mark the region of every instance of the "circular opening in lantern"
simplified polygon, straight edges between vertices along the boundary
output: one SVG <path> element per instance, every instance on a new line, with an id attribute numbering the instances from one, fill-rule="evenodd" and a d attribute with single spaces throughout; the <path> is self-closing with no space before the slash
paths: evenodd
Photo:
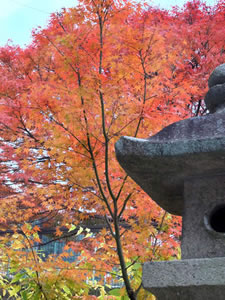
<path id="1" fill-rule="evenodd" d="M 214 208 L 209 217 L 209 223 L 212 229 L 217 232 L 221 233 L 225 233 L 225 204 L 221 205 L 220 205 Z"/>

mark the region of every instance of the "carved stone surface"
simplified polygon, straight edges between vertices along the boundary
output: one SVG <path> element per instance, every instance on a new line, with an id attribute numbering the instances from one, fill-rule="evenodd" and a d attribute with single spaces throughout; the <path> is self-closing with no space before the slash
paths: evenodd
<path id="1" fill-rule="evenodd" d="M 208 110 L 212 113 L 213 113 L 217 110 L 222 109 L 224 109 L 225 105 L 225 96 L 224 98 L 225 92 L 225 84 L 220 84 L 213 86 L 208 92 L 205 97 L 205 103 Z"/>
<path id="2" fill-rule="evenodd" d="M 187 119 L 173 124 L 165 128 L 154 136 L 148 139 L 140 139 L 129 137 L 122 137 L 116 144 L 116 155 L 118 160 L 127 173 L 134 181 L 138 183 L 145 192 L 164 209 L 173 214 L 182 215 L 183 209 L 184 191 L 183 189 L 184 181 L 191 176 L 199 176 L 207 174 L 225 172 L 225 112 L 221 112 L 216 114 L 210 114 L 206 116 Z"/>
<path id="3" fill-rule="evenodd" d="M 225 257 L 217 258 L 188 259 L 177 261 L 150 262 L 143 265 L 143 278 L 142 282 L 144 288 L 152 292 L 157 298 L 157 300 L 225 300 Z"/>
<path id="4" fill-rule="evenodd" d="M 211 214 L 215 208 L 219 207 L 225 204 L 225 174 L 210 176 L 203 176 L 200 178 L 193 177 L 185 182 L 184 192 L 185 198 L 185 202 L 183 220 L 183 229 L 181 249 L 182 249 L 182 259 L 193 258 L 225 257 L 225 233 L 214 231 L 210 223 Z M 221 217 L 225 225 L 225 216 L 224 213 Z M 224 275 L 224 281 L 225 279 L 225 273 Z"/>
<path id="5" fill-rule="evenodd" d="M 210 89 L 209 90 L 205 97 L 205 103 L 208 110 L 212 113 L 213 113 L 222 109 L 225 109 L 225 96 L 224 98 L 225 92 L 225 64 L 221 64 L 223 65 L 218 66 L 212 73 L 209 78 L 208 83 Z"/>
<path id="6" fill-rule="evenodd" d="M 222 84 L 225 83 L 225 64 L 220 64 L 222 65 L 217 66 L 211 74 L 209 78 L 208 83 L 209 88 L 218 84 Z"/>

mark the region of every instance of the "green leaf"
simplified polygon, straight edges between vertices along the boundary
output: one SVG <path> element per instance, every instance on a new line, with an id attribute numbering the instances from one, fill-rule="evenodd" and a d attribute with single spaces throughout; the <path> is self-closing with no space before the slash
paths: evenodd
<path id="1" fill-rule="evenodd" d="M 20 279 L 24 277 L 24 274 L 22 273 L 17 273 L 13 278 L 11 282 L 12 283 L 18 282 Z"/>
<path id="2" fill-rule="evenodd" d="M 23 291 L 19 294 L 21 294 L 23 300 L 28 300 L 27 296 L 27 292 L 25 291 Z"/>
<path id="3" fill-rule="evenodd" d="M 29 229 L 27 230 L 32 230 L 32 228 L 31 224 L 27 223 L 25 223 L 27 228 Z"/>
<path id="4" fill-rule="evenodd" d="M 85 235 L 85 238 L 92 237 L 93 237 L 93 233 L 89 233 Z"/>
<path id="5" fill-rule="evenodd" d="M 83 228 L 81 227 L 80 227 L 77 233 L 77 235 L 81 234 L 83 232 Z"/>
<path id="6" fill-rule="evenodd" d="M 76 229 L 76 227 L 73 223 L 68 231 L 69 232 L 70 232 Z"/>
<path id="7" fill-rule="evenodd" d="M 67 294 L 71 294 L 71 293 L 70 289 L 66 286 L 64 286 L 62 287 L 65 293 Z"/>
<path id="8" fill-rule="evenodd" d="M 109 294 L 115 296 L 120 296 L 120 289 L 114 289 L 110 291 Z"/>
<path id="9" fill-rule="evenodd" d="M 33 296 L 33 298 L 31 299 L 36 300 L 40 300 L 41 293 L 39 287 L 38 289 Z"/>
<path id="10" fill-rule="evenodd" d="M 126 294 L 125 296 L 123 296 L 122 295 L 121 300 L 129 300 L 129 298 Z"/>
<path id="11" fill-rule="evenodd" d="M 141 263 L 136 263 L 132 266 L 132 270 L 138 270 L 142 267 Z"/>
<path id="12" fill-rule="evenodd" d="M 19 286 L 11 286 L 11 290 L 9 290 L 10 297 L 16 296 L 20 290 L 22 288 Z"/>

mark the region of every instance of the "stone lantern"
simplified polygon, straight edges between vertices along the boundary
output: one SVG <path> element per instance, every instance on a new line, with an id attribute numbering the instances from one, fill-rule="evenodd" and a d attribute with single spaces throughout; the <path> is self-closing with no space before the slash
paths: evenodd
<path id="1" fill-rule="evenodd" d="M 182 260 L 155 262 L 146 262 L 143 267 L 143 287 L 153 293 L 158 300 L 225 300 L 225 64 L 217 67 L 212 73 L 209 79 L 209 90 L 205 98 L 206 106 L 210 113 L 205 116 L 195 117 L 174 123 L 148 139 L 141 139 L 129 137 L 122 137 L 116 144 L 116 155 L 119 162 L 130 177 L 155 201 L 169 213 L 183 216 L 182 240 L 181 244 Z"/>

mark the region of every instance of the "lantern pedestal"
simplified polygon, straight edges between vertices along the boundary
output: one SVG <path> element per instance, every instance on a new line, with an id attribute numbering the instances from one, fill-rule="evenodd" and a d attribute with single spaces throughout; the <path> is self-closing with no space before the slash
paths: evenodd
<path id="1" fill-rule="evenodd" d="M 156 296 L 158 300 L 214 300 L 212 299 L 221 300 L 225 300 L 225 257 L 221 257 L 219 258 L 183 259 L 185 260 L 176 261 L 148 262 L 143 265 L 143 287 L 148 290 Z"/>

